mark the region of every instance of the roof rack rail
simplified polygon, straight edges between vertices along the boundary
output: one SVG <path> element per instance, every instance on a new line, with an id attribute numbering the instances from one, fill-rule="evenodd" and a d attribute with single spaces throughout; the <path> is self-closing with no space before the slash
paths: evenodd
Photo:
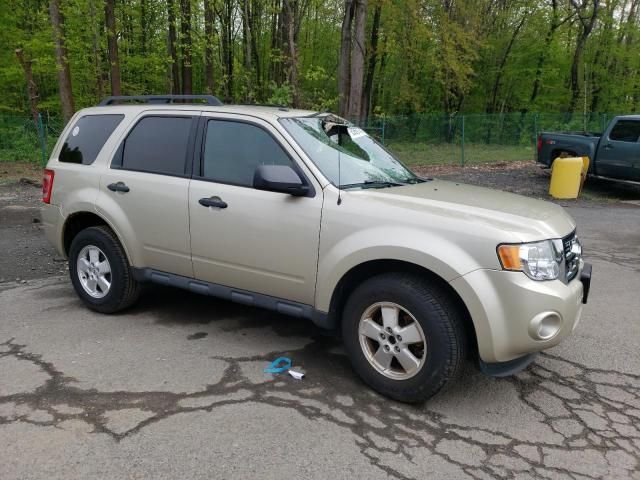
<path id="1" fill-rule="evenodd" d="M 241 103 L 237 105 L 246 106 L 266 107 L 281 108 L 287 109 L 291 108 L 286 105 L 282 104 L 270 103 L 254 103 L 249 102 L 245 103 Z"/>
<path id="2" fill-rule="evenodd" d="M 137 103 L 160 104 L 183 103 L 199 103 L 198 100 L 207 105 L 219 106 L 224 104 L 216 97 L 212 95 L 139 95 L 137 96 L 110 96 L 103 99 L 99 104 L 99 106 L 105 106 L 123 103 Z"/>

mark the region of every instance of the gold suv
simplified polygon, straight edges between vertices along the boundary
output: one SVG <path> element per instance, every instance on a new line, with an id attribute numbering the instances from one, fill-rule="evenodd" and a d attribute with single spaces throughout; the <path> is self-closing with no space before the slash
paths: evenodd
<path id="1" fill-rule="evenodd" d="M 224 105 L 211 96 L 109 97 L 98 106 L 79 111 L 66 126 L 48 162 L 43 183 L 43 221 L 48 239 L 69 261 L 71 282 L 87 307 L 106 314 L 125 309 L 137 300 L 140 282 L 155 282 L 307 319 L 322 327 L 340 331 L 354 370 L 375 390 L 394 399 L 413 403 L 431 397 L 459 372 L 469 353 L 477 352 L 482 370 L 489 375 L 507 375 L 526 367 L 536 352 L 556 345 L 575 329 L 588 294 L 591 266 L 584 263 L 574 221 L 560 206 L 507 193 L 416 176 L 363 130 L 333 114 L 274 107 Z"/>

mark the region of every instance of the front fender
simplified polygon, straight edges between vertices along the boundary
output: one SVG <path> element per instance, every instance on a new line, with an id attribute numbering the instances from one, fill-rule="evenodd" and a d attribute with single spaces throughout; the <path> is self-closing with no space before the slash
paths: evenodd
<path id="1" fill-rule="evenodd" d="M 319 259 L 315 306 L 317 310 L 328 312 L 332 296 L 340 280 L 353 268 L 366 262 L 378 260 L 396 260 L 414 264 L 432 272 L 448 282 L 477 268 L 481 268 L 479 262 L 469 254 L 469 250 L 448 240 L 420 229 L 413 229 L 409 227 L 398 227 L 391 230 L 387 227 L 374 227 L 357 231 L 335 243 L 325 250 L 322 245 Z M 389 243 L 392 238 L 394 243 Z"/>

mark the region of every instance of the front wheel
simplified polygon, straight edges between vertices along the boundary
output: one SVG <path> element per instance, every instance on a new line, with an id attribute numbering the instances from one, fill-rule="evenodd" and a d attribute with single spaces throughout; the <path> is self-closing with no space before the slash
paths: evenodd
<path id="1" fill-rule="evenodd" d="M 379 393 L 399 401 L 413 403 L 423 401 L 438 393 L 445 385 L 461 371 L 466 355 L 467 346 L 462 314 L 459 307 L 441 285 L 422 277 L 408 274 L 392 273 L 373 277 L 355 289 L 347 301 L 343 314 L 342 329 L 344 343 L 354 369 L 365 382 Z"/>

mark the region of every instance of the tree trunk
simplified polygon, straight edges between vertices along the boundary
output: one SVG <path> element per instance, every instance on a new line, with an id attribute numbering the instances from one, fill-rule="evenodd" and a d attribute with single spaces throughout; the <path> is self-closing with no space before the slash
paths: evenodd
<path id="1" fill-rule="evenodd" d="M 68 62 L 68 54 L 65 42 L 64 25 L 64 20 L 60 10 L 60 0 L 50 0 L 49 9 L 53 31 L 55 47 L 55 54 L 58 73 L 58 81 L 61 105 L 64 122 L 68 122 L 73 115 L 75 110 L 72 89 L 70 70 Z"/>
<path id="2" fill-rule="evenodd" d="M 594 27 L 599 14 L 599 0 L 593 0 L 593 9 L 590 16 L 587 18 L 580 16 L 586 8 L 587 0 L 583 0 L 582 6 L 577 4 L 577 0 L 571 0 L 577 11 L 578 18 L 582 26 L 581 31 L 577 40 L 572 63 L 570 80 L 571 96 L 568 111 L 569 116 L 575 110 L 580 93 L 579 74 L 580 63 L 582 59 L 583 52 L 586 42 Z"/>
<path id="3" fill-rule="evenodd" d="M 297 108 L 300 104 L 300 100 L 298 84 L 298 64 L 296 42 L 296 18 L 297 0 L 283 0 L 283 11 L 285 36 L 286 36 L 284 55 L 287 60 L 286 64 L 287 68 L 287 79 L 292 91 L 292 96 L 293 106 Z"/>
<path id="4" fill-rule="evenodd" d="M 233 17 L 233 0 L 224 0 L 220 10 L 216 10 L 221 24 L 221 31 L 220 40 L 221 44 L 222 64 L 224 72 L 224 84 L 225 102 L 232 103 L 233 95 Z"/>
<path id="5" fill-rule="evenodd" d="M 231 102 L 233 99 L 233 79 L 234 71 L 233 40 L 233 0 L 225 0 L 226 15 L 225 13 L 226 20 L 225 27 L 226 27 L 227 49 L 226 63 L 227 81 L 227 97 Z"/>
<path id="6" fill-rule="evenodd" d="M 372 25 L 370 41 L 370 49 L 369 60 L 363 95 L 363 118 L 365 119 L 371 114 L 370 110 L 372 102 L 373 82 L 377 60 L 377 50 L 381 12 L 382 8 L 382 4 L 378 2 L 375 7 Z"/>
<path id="7" fill-rule="evenodd" d="M 99 45 L 100 45 L 100 28 L 96 20 L 96 13 L 94 0 L 89 0 L 89 12 L 90 22 L 93 28 L 92 43 L 92 49 L 94 65 L 94 73 L 96 81 L 96 95 L 98 101 L 104 96 L 104 89 L 101 57 Z"/>
<path id="8" fill-rule="evenodd" d="M 191 0 L 180 0 L 181 10 L 181 40 L 182 62 L 182 94 L 192 94 L 192 51 L 191 28 Z"/>
<path id="9" fill-rule="evenodd" d="M 280 33 L 281 33 L 282 10 L 279 7 L 279 0 L 274 0 L 270 8 L 272 13 L 271 16 L 271 28 L 270 35 L 271 33 L 270 51 L 273 52 L 281 49 L 282 45 Z M 269 63 L 268 80 L 277 84 L 281 83 L 281 73 L 280 62 L 271 61 Z"/>
<path id="10" fill-rule="evenodd" d="M 147 9 L 146 0 L 140 0 L 140 18 L 141 34 L 140 38 L 141 48 L 141 52 L 144 57 L 147 53 Z"/>
<path id="11" fill-rule="evenodd" d="M 175 0 L 167 0 L 168 26 L 168 48 L 171 59 L 171 85 L 173 94 L 180 94 L 180 82 L 179 67 L 176 44 L 176 19 Z"/>
<path id="12" fill-rule="evenodd" d="M 34 121 L 34 125 L 38 126 L 38 109 L 37 105 L 39 96 L 38 94 L 37 87 L 33 79 L 32 70 L 31 68 L 32 60 L 26 58 L 22 49 L 16 49 L 15 53 L 23 69 L 27 86 L 27 90 L 29 99 L 31 113 Z"/>
<path id="13" fill-rule="evenodd" d="M 344 117 L 348 116 L 349 102 L 349 87 L 351 83 L 350 79 L 351 65 L 351 25 L 353 22 L 354 0 L 345 0 L 344 5 L 344 18 L 342 21 L 342 30 L 340 34 L 340 63 L 338 66 L 338 114 Z"/>
<path id="14" fill-rule="evenodd" d="M 366 8 L 367 5 L 366 0 L 355 0 L 355 12 L 354 16 L 355 20 L 354 30 L 352 39 L 349 101 L 348 114 L 350 117 L 359 121 L 362 119 L 363 109 L 362 103 L 364 79 L 365 49 Z"/>
<path id="15" fill-rule="evenodd" d="M 500 62 L 492 90 L 491 99 L 488 105 L 487 113 L 496 113 L 497 98 L 505 66 L 516 39 L 523 25 L 525 20 L 529 16 L 528 12 L 525 12 L 522 18 L 515 28 Z"/>
<path id="16" fill-rule="evenodd" d="M 121 95 L 121 85 L 120 68 L 118 54 L 115 12 L 115 0 L 105 0 L 105 21 L 107 29 L 107 37 L 108 53 L 110 66 L 111 88 L 111 94 L 115 96 Z"/>
<path id="17" fill-rule="evenodd" d="M 242 38 L 243 54 L 243 62 L 245 73 L 246 86 L 245 97 L 245 101 L 249 103 L 253 101 L 255 95 L 254 88 L 254 81 L 252 61 L 253 61 L 251 33 L 252 29 L 252 20 L 249 0 L 242 0 L 242 22 L 243 34 Z"/>
<path id="18" fill-rule="evenodd" d="M 253 67 L 255 71 L 256 86 L 253 90 L 261 95 L 263 82 L 260 64 L 260 57 L 258 49 L 257 31 L 259 26 L 257 22 L 259 22 L 261 17 L 261 13 L 260 9 L 262 5 L 261 3 L 254 3 L 251 13 L 251 19 L 250 23 L 251 27 L 250 31 L 251 49 L 253 57 Z"/>
<path id="19" fill-rule="evenodd" d="M 209 94 L 215 94 L 214 68 L 213 65 L 213 47 L 214 25 L 214 12 L 211 4 L 212 0 L 204 0 L 204 10 L 205 32 L 205 70 L 207 90 Z"/>
<path id="20" fill-rule="evenodd" d="M 341 31 L 341 45 L 338 72 L 338 89 L 339 99 L 338 114 L 344 117 L 348 115 L 350 84 L 351 45 L 351 28 L 354 12 L 355 0 L 345 0 L 345 8 Z"/>
<path id="21" fill-rule="evenodd" d="M 252 61 L 253 57 L 252 54 L 251 31 L 251 17 L 249 0 L 242 0 L 242 18 L 243 36 L 242 40 L 243 44 L 243 61 L 246 72 L 251 72 L 252 68 Z"/>

